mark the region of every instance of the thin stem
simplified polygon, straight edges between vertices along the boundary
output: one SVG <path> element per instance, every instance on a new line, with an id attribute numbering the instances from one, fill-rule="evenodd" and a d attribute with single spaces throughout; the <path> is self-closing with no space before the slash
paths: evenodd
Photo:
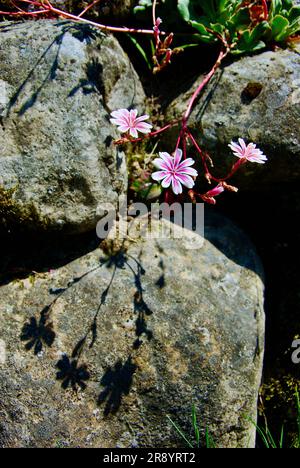
<path id="1" fill-rule="evenodd" d="M 209 82 L 214 75 L 216 71 L 220 66 L 223 60 L 228 54 L 230 49 L 226 47 L 226 51 L 222 50 L 221 51 L 217 59 L 217 60 L 211 70 L 206 76 L 204 79 L 199 85 L 193 94 L 185 114 L 183 118 L 183 126 L 186 126 L 188 120 L 192 111 L 193 106 L 195 101 L 203 89 Z"/>
<path id="2" fill-rule="evenodd" d="M 182 137 L 184 137 L 185 131 L 183 128 L 181 128 L 177 141 L 175 149 L 175 153 L 179 147 Z"/>
<path id="3" fill-rule="evenodd" d="M 218 183 L 224 182 L 233 176 L 238 169 L 244 164 L 248 161 L 244 158 L 239 159 L 233 166 L 229 174 L 223 178 L 217 178 L 212 175 L 209 170 L 207 165 L 205 156 L 202 151 L 195 139 L 191 133 L 189 129 L 188 131 L 187 129 L 188 135 L 201 157 L 205 169 L 205 173 L 208 177 L 209 179 L 214 181 Z"/>
<path id="4" fill-rule="evenodd" d="M 76 22 L 80 22 L 84 24 L 87 24 L 96 28 L 106 31 L 118 33 L 125 33 L 138 34 L 153 35 L 155 31 L 144 29 L 139 29 L 124 27 L 116 27 L 100 24 L 90 20 L 88 20 L 77 15 L 74 15 L 54 7 L 50 3 L 46 3 L 46 4 L 32 0 L 20 0 L 21 2 L 43 8 L 45 10 L 41 13 L 47 13 L 51 12 L 59 16 L 70 20 Z M 1 11 L 0 14 L 8 16 L 17 15 L 13 12 L 5 12 Z M 163 31 L 159 33 L 162 35 L 167 35 Z"/>
<path id="5" fill-rule="evenodd" d="M 10 12 L 0 11 L 0 15 L 15 16 L 32 16 L 44 14 L 49 13 L 50 10 L 48 9 L 44 10 L 39 10 L 35 11 L 27 12 L 21 10 L 17 12 Z"/>
<path id="6" fill-rule="evenodd" d="M 157 0 L 153 0 L 152 11 L 153 24 L 155 27 L 156 23 L 156 12 Z"/>
<path id="7" fill-rule="evenodd" d="M 142 137 L 134 139 L 131 139 L 127 137 L 123 138 L 119 140 L 114 141 L 114 144 L 119 145 L 117 144 L 122 144 L 128 142 L 133 142 L 133 143 L 145 140 L 146 139 L 156 136 L 174 126 L 178 124 L 180 122 L 177 120 L 168 124 L 160 129 L 150 133 L 146 134 Z"/>
<path id="8" fill-rule="evenodd" d="M 85 8 L 78 16 L 78 18 L 81 18 L 83 15 L 97 4 L 101 2 L 103 0 L 95 0 Z"/>

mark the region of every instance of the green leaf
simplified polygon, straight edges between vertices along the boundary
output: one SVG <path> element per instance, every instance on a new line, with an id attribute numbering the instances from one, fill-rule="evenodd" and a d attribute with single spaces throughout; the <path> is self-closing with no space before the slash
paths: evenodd
<path id="1" fill-rule="evenodd" d="M 300 32 L 300 24 L 299 20 L 297 20 L 287 28 L 286 32 L 287 34 L 285 38 L 283 39 L 286 39 L 291 36 Z"/>
<path id="2" fill-rule="evenodd" d="M 270 16 L 271 18 L 275 16 L 281 12 L 282 8 L 282 1 L 280 0 L 272 0 L 270 12 Z"/>
<path id="3" fill-rule="evenodd" d="M 202 35 L 207 35 L 210 33 L 208 33 L 206 28 L 203 24 L 199 23 L 195 22 L 197 21 L 192 21 L 191 23 L 194 28 L 197 29 L 198 32 Z"/>
<path id="4" fill-rule="evenodd" d="M 217 33 L 217 34 L 222 35 L 224 34 L 225 27 L 221 24 L 217 23 L 211 25 L 211 29 Z"/>
<path id="5" fill-rule="evenodd" d="M 192 20 L 191 24 L 199 33 L 199 39 L 204 42 L 208 43 L 212 43 L 216 41 L 218 39 L 211 33 L 209 33 L 204 25 L 196 22 Z"/>
<path id="6" fill-rule="evenodd" d="M 220 12 L 224 12 L 222 11 L 226 10 L 227 4 L 228 3 L 227 0 L 220 0 L 219 9 Z"/>
<path id="7" fill-rule="evenodd" d="M 128 36 L 135 46 L 145 61 L 150 71 L 151 69 L 152 71 L 152 65 L 148 58 L 146 53 L 142 47 L 134 37 L 129 34 L 128 35 Z"/>
<path id="8" fill-rule="evenodd" d="M 295 6 L 290 10 L 288 19 L 289 19 L 290 22 L 293 22 L 300 19 L 300 5 L 296 5 L 298 6 Z"/>
<path id="9" fill-rule="evenodd" d="M 280 15 L 276 15 L 273 19 L 271 23 L 272 34 L 274 39 L 277 40 L 281 40 L 279 39 L 284 33 L 284 32 L 289 25 L 289 21 L 287 19 Z"/>
<path id="10" fill-rule="evenodd" d="M 178 0 L 178 10 L 184 21 L 189 22 L 191 18 L 190 17 L 189 2 L 190 4 L 189 0 Z"/>
<path id="11" fill-rule="evenodd" d="M 266 32 L 270 30 L 270 26 L 268 22 L 266 21 L 264 21 L 260 23 L 252 30 L 250 37 L 251 35 L 251 42 L 253 42 L 253 43 L 260 40 L 264 35 Z"/>
<path id="12" fill-rule="evenodd" d="M 265 21 L 258 24 L 252 31 L 246 30 L 242 35 L 240 39 L 237 44 L 235 53 L 241 53 L 242 51 L 247 52 L 253 52 L 261 49 L 265 47 L 265 43 L 261 39 L 270 28 L 269 24 Z"/>

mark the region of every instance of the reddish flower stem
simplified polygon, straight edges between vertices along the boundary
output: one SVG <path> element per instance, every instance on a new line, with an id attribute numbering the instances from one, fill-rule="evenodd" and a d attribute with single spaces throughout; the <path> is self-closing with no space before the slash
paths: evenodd
<path id="1" fill-rule="evenodd" d="M 157 25 L 156 24 L 156 12 L 157 0 L 153 0 L 152 11 L 153 26 Z"/>
<path id="2" fill-rule="evenodd" d="M 188 135 L 201 157 L 205 170 L 205 174 L 207 177 L 207 179 L 212 180 L 218 183 L 224 182 L 233 176 L 238 169 L 248 160 L 245 159 L 239 159 L 233 166 L 229 174 L 226 176 L 222 178 L 217 178 L 211 174 L 208 168 L 205 155 L 204 154 L 200 147 L 191 133 L 189 129 L 188 131 L 187 129 Z"/>
<path id="3" fill-rule="evenodd" d="M 114 141 L 114 144 L 119 145 L 119 144 L 123 144 L 129 142 L 137 142 L 142 141 L 149 138 L 156 136 L 174 126 L 178 124 L 179 121 L 177 120 L 172 122 L 171 122 L 158 130 L 149 133 L 144 135 L 143 137 L 137 138 L 132 139 L 128 137 L 125 137 L 121 139 Z"/>
<path id="4" fill-rule="evenodd" d="M 91 4 L 87 5 L 87 6 L 78 16 L 78 18 L 80 18 L 87 12 L 103 0 L 94 0 Z"/>
<path id="5" fill-rule="evenodd" d="M 220 66 L 223 60 L 228 54 L 230 49 L 227 47 L 225 51 L 223 49 L 220 53 L 217 59 L 217 60 L 211 70 L 206 76 L 202 82 L 199 85 L 193 94 L 185 114 L 183 118 L 183 127 L 186 127 L 187 123 L 188 120 L 192 111 L 193 106 L 200 93 L 201 93 L 204 88 L 209 82 L 214 75 L 216 71 Z"/>
<path id="6" fill-rule="evenodd" d="M 124 33 L 139 34 L 152 35 L 154 34 L 153 30 L 142 29 L 138 29 L 125 27 L 117 27 L 104 25 L 90 20 L 85 19 L 80 16 L 69 13 L 54 7 L 49 2 L 45 3 L 38 2 L 33 0 L 18 0 L 27 4 L 42 8 L 44 10 L 41 12 L 26 12 L 26 16 L 31 15 L 33 16 L 37 14 L 53 13 L 58 16 L 68 19 L 75 22 L 80 22 L 84 24 L 88 24 L 94 27 L 105 31 L 117 33 Z M 25 15 L 25 13 L 19 12 L 14 12 L 0 11 L 0 14 L 7 16 Z M 165 35 L 167 34 L 161 30 L 160 35 Z"/>
<path id="7" fill-rule="evenodd" d="M 10 12 L 0 11 L 0 15 L 9 16 L 30 16 L 41 15 L 49 13 L 50 10 L 48 9 L 33 11 L 29 12 L 23 11 L 20 8 L 20 11 L 16 12 Z"/>

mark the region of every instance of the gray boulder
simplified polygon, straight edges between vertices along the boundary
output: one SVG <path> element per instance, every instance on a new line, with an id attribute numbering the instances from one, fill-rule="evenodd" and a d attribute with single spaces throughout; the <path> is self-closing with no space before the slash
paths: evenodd
<path id="1" fill-rule="evenodd" d="M 300 57 L 298 48 L 293 51 L 288 49 L 265 52 L 255 56 L 242 58 L 226 66 L 216 74 L 196 105 L 189 121 L 189 125 L 205 148 L 209 150 L 215 163 L 215 174 L 220 177 L 224 176 L 229 168 L 236 159 L 231 153 L 227 145 L 231 141 L 240 137 L 256 143 L 270 159 L 264 167 L 249 163 L 238 173 L 235 179 L 242 189 L 257 190 L 261 182 L 262 188 L 273 187 L 281 183 L 291 183 L 300 178 L 300 134 L 299 129 L 300 107 Z M 186 111 L 187 103 L 196 87 L 203 77 L 199 77 L 191 86 L 189 91 L 176 98 L 169 106 L 166 113 L 168 119 L 178 118 Z M 165 141 L 171 146 L 175 145 L 177 135 L 174 129 Z"/>
<path id="2" fill-rule="evenodd" d="M 38 21 L 14 24 L 2 23 L 0 29 L 0 211 L 2 221 L 8 226 L 15 223 L 36 229 L 63 229 L 70 232 L 83 232 L 95 227 L 98 216 L 97 212 L 104 203 L 116 204 L 118 196 L 127 191 L 127 172 L 124 154 L 112 142 L 120 135 L 109 121 L 109 113 L 114 109 L 132 106 L 142 110 L 145 98 L 139 79 L 128 59 L 115 38 L 92 28 L 63 21 Z"/>
<path id="3" fill-rule="evenodd" d="M 110 18 L 115 17 L 115 20 L 120 21 L 120 19 L 124 19 L 128 18 L 135 3 L 135 0 L 112 0 L 107 1 L 102 1 L 91 9 L 89 11 L 87 16 L 100 21 L 108 16 Z M 88 0 L 55 0 L 51 1 L 52 5 L 65 11 L 75 13 L 80 12 L 89 5 L 92 3 Z"/>
<path id="4" fill-rule="evenodd" d="M 198 250 L 188 250 L 192 236 L 190 231 L 182 230 L 182 239 L 140 239 L 135 242 L 104 241 L 99 249 L 56 270 L 6 284 L 0 288 L 0 447 L 184 447 L 184 442 L 179 438 L 167 417 L 171 418 L 193 440 L 191 412 L 193 404 L 199 417 L 202 445 L 207 427 L 217 447 L 254 447 L 256 430 L 246 417 L 256 418 L 257 398 L 261 377 L 264 342 L 264 289 L 260 262 L 247 237 L 225 218 L 206 215 L 205 244 Z M 164 220 L 165 228 L 171 226 Z"/>

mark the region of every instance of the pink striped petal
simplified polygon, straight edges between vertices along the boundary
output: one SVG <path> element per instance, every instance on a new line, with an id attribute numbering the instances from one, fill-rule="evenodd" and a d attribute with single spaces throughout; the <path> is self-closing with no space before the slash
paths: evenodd
<path id="1" fill-rule="evenodd" d="M 134 138 L 138 138 L 138 133 L 136 129 L 134 128 L 130 128 L 129 131 L 130 135 Z"/>
<path id="2" fill-rule="evenodd" d="M 176 174 L 176 176 L 175 176 L 178 180 L 181 183 L 188 188 L 193 188 L 195 184 L 193 179 L 188 175 L 180 174 Z"/>
<path id="3" fill-rule="evenodd" d="M 129 127 L 127 126 L 119 126 L 118 129 L 121 133 L 124 133 L 129 131 Z"/>
<path id="4" fill-rule="evenodd" d="M 198 172 L 194 169 L 190 167 L 185 167 L 187 168 L 180 169 L 179 168 L 177 173 L 181 175 L 182 174 L 187 174 L 191 176 L 196 177 L 198 176 Z"/>
<path id="5" fill-rule="evenodd" d="M 142 116 L 141 116 L 137 118 L 136 117 L 136 122 L 138 123 L 144 121 L 144 120 L 148 120 L 149 119 L 149 115 L 144 115 Z"/>
<path id="6" fill-rule="evenodd" d="M 130 110 L 130 118 L 134 124 L 134 122 L 137 116 L 138 112 L 135 108 L 134 110 Z"/>
<path id="7" fill-rule="evenodd" d="M 177 195 L 182 193 L 183 189 L 182 191 L 182 186 L 180 182 L 179 181 L 176 177 L 173 177 L 172 182 L 172 189 L 174 193 L 175 194 Z"/>
<path id="8" fill-rule="evenodd" d="M 213 189 L 209 191 L 205 194 L 208 197 L 214 197 L 220 194 L 225 190 L 223 186 L 220 184 Z"/>
<path id="9" fill-rule="evenodd" d="M 196 162 L 191 158 L 187 158 L 186 160 L 182 161 L 178 167 L 178 169 L 184 168 L 187 167 L 191 166 Z"/>
<path id="10" fill-rule="evenodd" d="M 174 160 L 173 165 L 174 163 L 174 169 L 177 169 L 179 165 L 182 158 L 182 150 L 178 148 L 175 152 L 174 156 Z"/>
<path id="11" fill-rule="evenodd" d="M 242 149 L 243 150 L 245 151 L 247 147 L 245 141 L 241 138 L 238 139 L 240 145 Z"/>
<path id="12" fill-rule="evenodd" d="M 116 111 L 113 111 L 111 114 L 112 117 L 117 118 L 121 117 L 128 118 L 129 116 L 129 111 L 126 109 L 120 109 Z"/>
<path id="13" fill-rule="evenodd" d="M 159 158 L 157 158 L 153 160 L 153 165 L 159 169 L 162 169 L 168 172 L 170 172 L 171 169 L 170 168 L 166 162 Z"/>
<path id="14" fill-rule="evenodd" d="M 166 172 L 164 171 L 158 171 L 152 174 L 152 178 L 153 180 L 160 181 L 164 179 L 165 177 L 166 179 Z"/>
<path id="15" fill-rule="evenodd" d="M 253 156 L 248 158 L 247 159 L 251 162 L 255 162 L 261 164 L 265 164 L 266 160 L 264 160 L 260 158 Z"/>
<path id="16" fill-rule="evenodd" d="M 161 159 L 165 161 L 166 165 L 170 171 L 171 170 L 173 169 L 173 159 L 168 153 L 164 152 L 160 152 L 159 155 Z"/>
<path id="17" fill-rule="evenodd" d="M 139 132 L 144 133 L 150 133 L 151 129 L 152 129 L 152 125 L 145 123 L 139 123 L 135 125 L 135 127 Z"/>
<path id="18" fill-rule="evenodd" d="M 171 183 L 173 178 L 172 174 L 169 174 L 162 182 L 162 186 L 163 188 L 167 188 L 169 187 Z"/>

